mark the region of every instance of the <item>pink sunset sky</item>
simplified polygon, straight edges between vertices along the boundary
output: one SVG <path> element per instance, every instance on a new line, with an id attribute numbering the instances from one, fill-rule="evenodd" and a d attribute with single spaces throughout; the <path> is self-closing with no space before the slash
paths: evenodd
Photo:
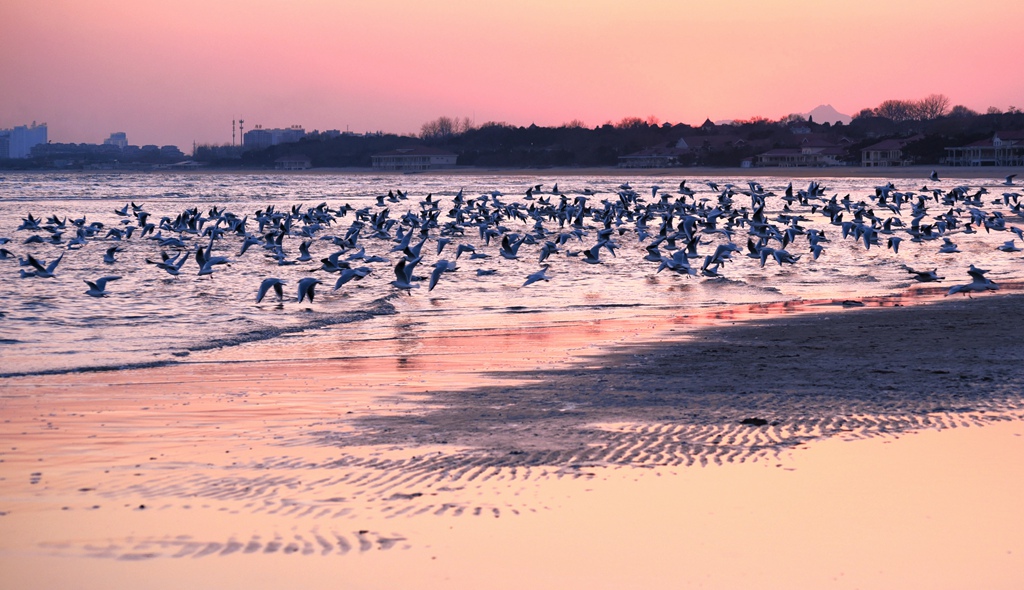
<path id="1" fill-rule="evenodd" d="M 828 103 L 848 115 L 891 98 L 917 99 L 936 92 L 973 109 L 1023 107 L 1024 3 L 1018 0 L 924 1 L 719 0 L 712 2 L 677 0 L 527 0 L 496 3 L 448 0 L 274 0 L 4 0 L 0 5 L 0 127 L 46 121 L 51 141 L 99 143 L 113 131 L 125 131 L 131 144 L 176 144 L 188 153 L 193 143 L 231 143 L 231 119 L 244 118 L 247 128 L 301 125 L 308 129 L 416 133 L 423 122 L 444 115 L 523 125 L 558 125 L 576 118 L 591 126 L 629 116 L 653 116 L 672 123 L 763 116 L 773 119 Z"/>

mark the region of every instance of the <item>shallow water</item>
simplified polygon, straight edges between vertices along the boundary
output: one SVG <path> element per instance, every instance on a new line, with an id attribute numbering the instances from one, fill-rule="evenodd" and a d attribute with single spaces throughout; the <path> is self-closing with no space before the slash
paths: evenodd
<path id="1" fill-rule="evenodd" d="M 124 226 L 116 211 L 129 203 L 140 204 L 154 222 L 194 207 L 205 213 L 215 208 L 249 218 L 247 229 L 255 233 L 255 212 L 268 208 L 306 210 L 321 203 L 380 211 L 376 197 L 400 188 L 409 198 L 385 203 L 393 220 L 418 210 L 427 194 L 441 200 L 440 211 L 447 211 L 459 189 L 468 200 L 499 191 L 502 202 L 530 205 L 524 190 L 539 183 L 547 198 L 554 183 L 571 200 L 590 189 L 589 204 L 600 209 L 602 199 L 616 199 L 624 181 L 649 202 L 654 183 L 672 194 L 682 179 L 704 199 L 718 199 L 702 178 L 632 179 L 627 176 L 590 177 L 384 176 L 237 174 L 112 174 L 10 173 L 0 178 L 0 235 L 12 256 L 0 262 L 0 374 L 51 372 L 176 361 L 198 350 L 300 334 L 317 335 L 316 328 L 341 324 L 328 338 L 344 338 L 350 355 L 412 342 L 427 332 L 544 327 L 559 323 L 649 317 L 655 322 L 696 312 L 800 300 L 861 300 L 872 297 L 911 296 L 920 290 L 905 268 L 936 269 L 946 280 L 923 292 L 931 297 L 969 279 L 965 271 L 972 264 L 991 270 L 987 276 L 1007 289 L 1024 281 L 1020 254 L 996 251 L 996 246 L 1016 237 L 1008 231 L 948 232 L 962 253 L 939 254 L 940 239 L 914 243 L 905 238 L 898 255 L 881 245 L 866 250 L 863 243 L 841 237 L 841 229 L 806 207 L 792 207 L 807 218 L 802 227 L 824 229 L 830 241 L 819 260 L 812 260 L 804 236 L 787 249 L 802 258 L 794 265 L 765 264 L 737 252 L 717 279 L 657 271 L 659 263 L 642 260 L 646 252 L 632 224 L 623 224 L 615 257 L 603 250 L 601 265 L 565 255 L 595 245 L 600 222 L 586 220 L 582 240 L 573 239 L 548 259 L 550 280 L 522 287 L 527 275 L 539 270 L 540 243 L 523 245 L 516 261 L 498 256 L 499 238 L 486 245 L 472 226 L 437 255 L 435 230 L 425 245 L 417 274 L 426 277 L 437 259 L 454 260 L 455 244 L 468 243 L 491 256 L 480 260 L 459 259 L 457 272 L 446 273 L 429 293 L 425 283 L 407 293 L 390 286 L 399 256 L 393 240 L 371 238 L 364 230 L 361 245 L 390 262 L 370 264 L 372 275 L 332 291 L 337 275 L 319 271 L 319 259 L 339 250 L 328 238 L 343 235 L 356 216 L 350 212 L 315 234 L 310 247 L 312 261 L 280 266 L 258 245 L 239 256 L 241 237 L 229 234 L 214 243 L 213 254 L 232 259 L 210 276 L 197 276 L 198 265 L 190 259 L 176 278 L 146 261 L 160 258 L 161 246 L 138 234 L 121 242 L 104 237 L 110 228 Z M 982 210 L 1004 215 L 1009 227 L 1024 221 L 1000 200 L 1004 189 L 991 182 L 948 178 L 937 187 L 989 185 Z M 867 201 L 886 179 L 838 178 L 825 181 L 826 194 Z M 30 254 L 46 262 L 63 255 L 53 278 L 19 278 L 19 258 Z M 69 220 L 63 237 L 51 244 L 49 232 L 16 229 L 28 215 Z M 284 303 L 270 296 L 257 306 L 254 299 L 261 280 L 274 275 L 287 281 Z M 69 249 L 74 219 L 103 223 L 104 228 L 83 246 Z M 296 303 L 296 286 L 301 277 L 321 278 L 315 302 Z M 116 274 L 103 298 L 86 297 L 84 281 Z M 721 234 L 704 234 L 698 250 L 701 258 L 726 240 Z M 164 231 L 161 236 L 182 238 L 187 252 L 208 241 L 200 236 Z M 295 260 L 302 237 L 296 230 L 282 243 L 290 262 Z M 534 224 L 508 218 L 501 223 L 509 232 L 528 233 Z M 784 201 L 769 196 L 766 216 L 773 220 L 783 211 Z M 774 178 L 762 183 L 765 189 L 781 196 L 789 181 Z M 121 249 L 114 264 L 103 263 L 103 251 L 117 244 Z M 746 189 L 746 179 L 718 178 L 716 182 Z M 897 190 L 917 191 L 919 184 L 897 180 Z M 749 196 L 736 195 L 736 207 L 749 206 Z M 32 235 L 44 236 L 47 243 L 23 243 Z M 744 230 L 732 237 L 741 247 L 747 239 Z M 909 205 L 904 205 L 902 220 L 910 224 Z M 947 212 L 936 203 L 928 216 Z M 550 221 L 544 228 L 556 234 L 560 228 Z M 477 276 L 476 270 L 495 270 L 492 276 Z"/>

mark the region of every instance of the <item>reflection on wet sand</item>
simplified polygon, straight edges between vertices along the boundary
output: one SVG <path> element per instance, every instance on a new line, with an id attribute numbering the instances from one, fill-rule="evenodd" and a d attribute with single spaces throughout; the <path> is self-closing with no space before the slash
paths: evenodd
<path id="1" fill-rule="evenodd" d="M 1021 510 L 1004 491 L 1024 481 L 1019 464 L 1023 378 L 1016 368 L 1024 356 L 1014 323 L 1019 295 L 885 309 L 845 308 L 841 302 L 752 306 L 664 321 L 648 317 L 568 322 L 525 329 L 417 330 L 421 337 L 388 339 L 352 351 L 339 330 L 292 337 L 289 346 L 267 350 L 252 344 L 194 355 L 179 365 L 128 372 L 98 372 L 5 380 L 3 394 L 0 561 L 17 586 L 66 586 L 50 559 L 72 559 L 102 587 L 115 575 L 169 576 L 153 587 L 178 587 L 217 568 L 256 588 L 300 581 L 308 587 L 328 586 L 338 576 L 364 586 L 417 586 L 500 587 L 629 586 L 675 587 L 682 579 L 717 587 L 772 586 L 762 575 L 798 586 L 900 586 L 969 580 L 946 567 L 924 568 L 924 554 L 892 542 L 926 546 L 939 557 L 960 549 L 989 587 L 1012 580 L 1024 550 L 1005 522 L 1021 522 Z M 882 546 L 911 561 L 876 574 Z M 347 557 L 304 561 L 301 575 L 285 580 L 279 570 L 294 570 L 277 559 Z M 941 524 L 960 526 L 970 514 L 981 520 L 956 539 Z M 880 307 L 911 303 L 907 298 L 866 302 Z"/>

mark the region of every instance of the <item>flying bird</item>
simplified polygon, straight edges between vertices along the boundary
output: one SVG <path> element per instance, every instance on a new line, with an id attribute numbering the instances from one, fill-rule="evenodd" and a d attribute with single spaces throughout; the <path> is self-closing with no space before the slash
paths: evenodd
<path id="1" fill-rule="evenodd" d="M 312 304 L 315 294 L 315 286 L 323 282 L 315 278 L 307 277 L 299 280 L 298 287 L 298 302 L 300 303 L 307 297 Z"/>
<path id="2" fill-rule="evenodd" d="M 454 265 L 445 259 L 441 259 L 434 263 L 434 269 L 431 273 L 429 281 L 428 291 L 432 291 L 443 273 L 454 269 Z"/>
<path id="3" fill-rule="evenodd" d="M 41 278 L 53 278 L 55 269 L 62 259 L 64 254 L 62 253 L 59 257 L 48 264 L 43 261 L 39 261 L 30 254 L 27 256 L 28 264 L 35 268 L 34 275 Z"/>
<path id="4" fill-rule="evenodd" d="M 88 295 L 95 297 L 102 297 L 106 295 L 105 289 L 107 282 L 117 280 L 121 278 L 120 276 L 105 276 L 93 281 L 83 280 L 90 287 L 85 293 Z"/>
<path id="5" fill-rule="evenodd" d="M 267 278 L 262 281 L 258 290 L 256 298 L 256 304 L 260 303 L 270 289 L 273 289 L 277 297 L 278 301 L 283 301 L 283 286 L 286 282 L 277 278 Z"/>
<path id="6" fill-rule="evenodd" d="M 522 286 L 525 287 L 529 285 L 542 280 L 544 281 L 548 281 L 551 279 L 546 274 L 547 269 L 549 268 L 548 265 L 544 265 L 540 271 L 530 274 Z"/>

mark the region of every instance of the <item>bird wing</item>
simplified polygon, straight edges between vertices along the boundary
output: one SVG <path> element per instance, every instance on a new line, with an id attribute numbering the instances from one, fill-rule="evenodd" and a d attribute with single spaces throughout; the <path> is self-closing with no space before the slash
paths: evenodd
<path id="1" fill-rule="evenodd" d="M 36 259 L 30 254 L 27 255 L 27 260 L 29 264 L 38 270 L 46 272 L 46 268 Z"/>
<path id="2" fill-rule="evenodd" d="M 437 264 L 432 272 L 431 271 L 429 282 L 428 291 L 431 291 L 437 283 L 439 279 L 443 273 L 447 268 L 447 264 L 443 265 Z"/>
<path id="3" fill-rule="evenodd" d="M 105 276 L 96 280 L 95 285 L 98 290 L 104 290 L 107 282 L 117 280 L 121 278 L 120 276 Z"/>

